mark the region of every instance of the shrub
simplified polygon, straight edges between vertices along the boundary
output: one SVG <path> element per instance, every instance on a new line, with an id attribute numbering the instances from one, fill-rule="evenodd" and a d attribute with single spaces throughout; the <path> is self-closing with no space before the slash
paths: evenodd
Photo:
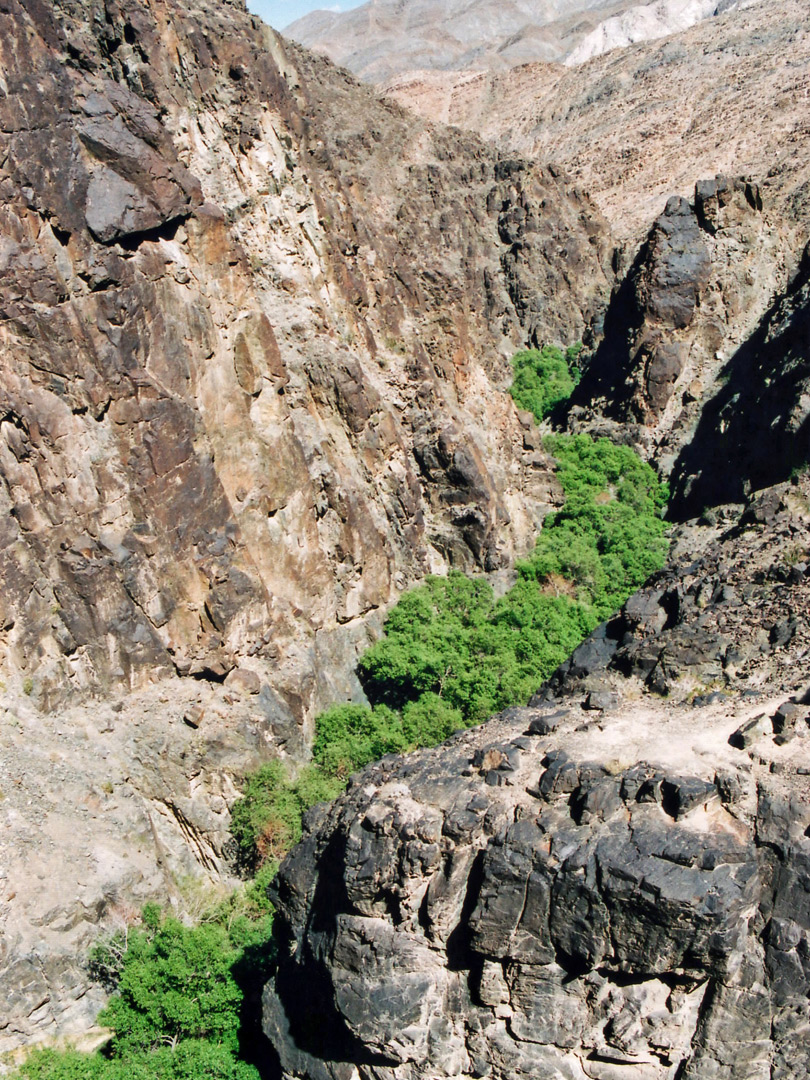
<path id="1" fill-rule="evenodd" d="M 313 758 L 327 776 L 344 779 L 353 772 L 388 753 L 406 751 L 409 746 L 402 729 L 401 717 L 385 705 L 377 705 L 374 709 L 354 704 L 337 705 L 316 718 L 316 733 L 313 748 Z"/>
<path id="2" fill-rule="evenodd" d="M 461 711 L 453 706 L 433 692 L 427 691 L 414 701 L 406 703 L 402 711 L 402 731 L 409 745 L 414 748 L 436 745 L 447 739 L 455 732 L 467 726 Z"/>
<path id="3" fill-rule="evenodd" d="M 15 1074 L 18 1080 L 259 1080 L 260 1073 L 243 1057 L 257 1031 L 252 1030 L 245 1006 L 256 1021 L 261 990 L 270 974 L 274 954 L 271 941 L 272 910 L 266 895 L 269 874 L 260 873 L 252 884 L 211 908 L 201 925 L 191 927 L 163 914 L 156 904 L 144 906 L 141 924 L 98 944 L 91 952 L 91 971 L 103 974 L 106 985 L 115 992 L 98 1020 L 112 1028 L 114 1037 L 103 1053 L 43 1050 L 33 1053 Z"/>
<path id="4" fill-rule="evenodd" d="M 259 1080 L 259 1073 L 252 1065 L 240 1060 L 228 1049 L 201 1040 L 189 1040 L 178 1045 L 175 1049 L 162 1048 L 150 1053 L 131 1054 L 124 1058 L 109 1059 L 99 1054 L 90 1054 L 73 1051 L 40 1050 L 33 1053 L 19 1069 L 17 1077 L 26 1080 Z"/>
<path id="5" fill-rule="evenodd" d="M 300 816 L 298 803 L 292 791 L 287 772 L 282 762 L 274 761 L 263 765 L 247 779 L 242 797 L 235 802 L 231 811 L 231 831 L 238 845 L 242 860 L 249 864 L 255 864 L 262 861 L 257 855 L 261 847 L 264 859 L 280 853 L 297 841 L 300 828 Z"/>
<path id="6" fill-rule="evenodd" d="M 471 579 L 458 571 L 451 571 L 447 577 L 428 577 L 425 583 L 404 595 L 390 613 L 385 624 L 385 637 L 369 649 L 360 660 L 358 670 L 370 700 L 399 708 L 429 691 L 458 708 L 456 689 L 476 674 L 470 670 L 473 659 L 470 646 L 473 633 L 485 625 L 494 608 L 494 594 L 491 586 L 484 579 Z"/>
<path id="7" fill-rule="evenodd" d="M 547 345 L 538 350 L 526 350 L 518 352 L 513 358 L 514 377 L 510 392 L 517 405 L 532 412 L 538 421 L 547 417 L 556 406 L 570 397 L 579 379 L 579 372 L 575 365 L 582 347 L 580 344 L 569 347 L 564 353 L 559 347 Z"/>
<path id="8" fill-rule="evenodd" d="M 275 761 L 263 765 L 247 779 L 242 797 L 234 803 L 231 813 L 231 832 L 238 845 L 240 861 L 245 869 L 254 870 L 266 864 L 276 862 L 301 838 L 301 817 L 309 807 L 319 802 L 332 800 L 342 791 L 345 784 L 341 779 L 315 767 L 304 768 L 293 782 L 282 762 Z"/>
<path id="9" fill-rule="evenodd" d="M 668 549 L 662 513 L 669 493 L 651 468 L 628 447 L 616 446 L 605 439 L 593 440 L 587 435 L 547 437 L 545 447 L 558 460 L 558 475 L 567 499 L 562 510 L 547 517 L 533 553 L 517 567 L 521 577 L 546 582 L 560 576 L 576 586 L 578 599 L 593 610 L 599 620 L 606 618 L 651 574 L 662 566 Z"/>
<path id="10" fill-rule="evenodd" d="M 217 922 L 189 928 L 172 917 L 165 918 L 152 905 L 144 909 L 144 928 L 130 929 L 116 993 L 99 1016 L 99 1022 L 112 1028 L 115 1034 L 112 1044 L 113 1056 L 156 1050 L 163 1046 L 175 1047 L 180 1041 L 204 1039 L 232 1051 L 237 1050 L 242 993 L 231 971 L 240 950 L 230 939 L 226 928 Z"/>

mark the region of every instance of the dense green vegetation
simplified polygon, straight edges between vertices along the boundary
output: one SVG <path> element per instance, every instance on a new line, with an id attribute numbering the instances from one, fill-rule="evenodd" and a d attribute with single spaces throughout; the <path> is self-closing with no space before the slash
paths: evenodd
<path id="1" fill-rule="evenodd" d="M 486 580 L 451 571 L 446 577 L 433 577 L 403 596 L 387 617 L 384 637 L 361 657 L 358 670 L 371 705 L 338 704 L 317 717 L 312 764 L 292 776 L 279 761 L 264 765 L 247 779 L 243 795 L 232 807 L 232 828 L 242 868 L 255 876 L 245 888 L 204 912 L 198 926 L 189 926 L 149 905 L 139 924 L 93 950 L 90 970 L 114 993 L 98 1021 L 114 1030 L 112 1041 L 102 1054 L 43 1051 L 33 1054 L 17 1073 L 20 1080 L 258 1080 L 260 1073 L 248 1060 L 259 1012 L 258 999 L 272 962 L 271 911 L 265 892 L 279 860 L 301 836 L 303 815 L 310 806 L 336 798 L 353 772 L 387 754 L 438 744 L 455 731 L 477 723 L 498 710 L 525 701 L 578 644 L 664 561 L 667 547 L 661 515 L 668 495 L 652 470 L 628 448 L 582 436 L 548 436 L 544 447 L 556 458 L 565 500 L 562 509 L 547 516 L 533 552 L 518 565 L 515 585 L 500 599 Z M 548 347 L 515 356 L 514 399 L 541 419 L 570 394 L 575 384 L 578 347 L 565 351 Z"/>
<path id="2" fill-rule="evenodd" d="M 242 890 L 207 910 L 198 926 L 188 926 L 153 905 L 145 906 L 140 923 L 96 946 L 90 957 L 90 972 L 114 993 L 98 1020 L 115 1033 L 104 1053 L 44 1050 L 32 1054 L 17 1074 L 26 1080 L 260 1080 L 260 1071 L 248 1061 L 261 990 L 271 971 L 273 952 L 271 939 L 272 911 L 265 892 L 274 868 L 270 867 Z"/>
<path id="3" fill-rule="evenodd" d="M 658 480 L 653 470 L 628 447 L 616 446 L 606 439 L 592 440 L 588 435 L 547 437 L 544 446 L 558 461 L 558 476 L 566 498 L 563 509 L 547 517 L 532 555 L 517 567 L 522 579 L 542 582 L 566 581 L 575 592 L 578 602 L 587 606 L 600 622 L 616 610 L 648 576 L 663 565 L 668 548 L 662 516 L 668 496 L 668 488 Z"/>
<path id="4" fill-rule="evenodd" d="M 518 583 L 498 601 L 486 581 L 452 573 L 446 578 L 431 578 L 401 599 L 385 623 L 385 637 L 364 654 L 358 667 L 371 703 L 406 710 L 429 693 L 458 712 L 458 727 L 479 722 L 496 710 L 525 700 L 596 624 L 613 612 L 664 560 L 667 547 L 661 515 L 667 494 L 652 470 L 628 448 L 583 436 L 549 436 L 545 446 L 559 461 L 558 475 L 566 497 L 563 509 L 547 517 L 533 553 L 518 565 Z"/>
<path id="5" fill-rule="evenodd" d="M 384 638 L 365 653 L 358 666 L 368 697 L 374 704 L 402 710 L 404 716 L 418 705 L 430 707 L 440 703 L 452 707 L 456 728 L 478 723 L 497 710 L 526 699 L 596 623 L 592 614 L 569 596 L 549 594 L 538 582 L 521 581 L 500 600 L 496 600 L 491 586 L 484 579 L 470 579 L 456 571 L 443 578 L 433 577 L 401 599 L 386 621 Z M 418 746 L 433 741 L 419 739 Z"/>
<path id="6" fill-rule="evenodd" d="M 320 802 L 333 800 L 343 789 L 344 785 L 323 769 L 312 767 L 302 769 L 295 779 L 291 779 L 287 770 L 281 762 L 274 761 L 263 765 L 247 779 L 243 795 L 232 807 L 231 830 L 239 850 L 239 860 L 243 869 L 253 871 L 273 860 L 277 861 L 300 839 L 302 816 L 309 807 Z"/>
<path id="7" fill-rule="evenodd" d="M 547 345 L 538 350 L 524 350 L 517 353 L 512 360 L 514 376 L 510 392 L 518 407 L 532 412 L 538 421 L 545 419 L 555 407 L 569 398 L 579 380 L 579 372 L 576 363 L 582 348 L 581 343 L 569 347 L 564 351 L 557 346 Z"/>

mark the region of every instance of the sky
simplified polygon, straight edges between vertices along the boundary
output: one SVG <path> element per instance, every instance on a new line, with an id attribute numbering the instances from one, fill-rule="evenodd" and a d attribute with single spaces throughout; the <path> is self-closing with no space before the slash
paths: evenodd
<path id="1" fill-rule="evenodd" d="M 248 9 L 259 16 L 272 27 L 278 30 L 282 30 L 288 25 L 310 11 L 325 8 L 329 10 L 339 11 L 348 10 L 359 5 L 365 0 L 339 0 L 335 2 L 331 0 L 247 0 Z"/>

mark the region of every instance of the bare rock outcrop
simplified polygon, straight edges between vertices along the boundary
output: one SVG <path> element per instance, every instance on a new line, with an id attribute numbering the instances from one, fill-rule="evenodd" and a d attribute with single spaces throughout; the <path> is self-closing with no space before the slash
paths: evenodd
<path id="1" fill-rule="evenodd" d="M 798 1080 L 806 1075 L 810 862 L 810 702 L 802 663 L 810 641 L 803 623 L 782 625 L 787 613 L 805 608 L 806 566 L 791 562 L 796 535 L 806 536 L 808 487 L 805 482 L 763 492 L 746 510 L 727 508 L 725 521 L 685 529 L 670 570 L 629 602 L 620 616 L 586 642 L 527 709 L 513 709 L 433 750 L 382 762 L 358 775 L 343 800 L 311 814 L 305 839 L 284 864 L 277 885 L 280 956 L 278 973 L 265 992 L 265 1028 L 280 1055 L 285 1077 L 368 1078 L 561 1076 L 576 1080 L 703 1078 Z"/>
<path id="2" fill-rule="evenodd" d="M 729 373 L 743 363 L 738 357 L 759 349 L 761 322 L 774 318 L 767 310 L 788 303 L 787 296 L 796 294 L 800 286 L 789 283 L 784 264 L 790 259 L 781 232 L 774 229 L 758 185 L 749 180 L 721 176 L 696 183 L 692 198 L 671 197 L 614 293 L 604 319 L 604 334 L 573 399 L 565 421 L 574 430 L 611 431 L 616 438 L 633 441 L 666 475 L 686 469 L 682 454 L 692 462 L 711 457 L 695 433 L 708 427 L 730 385 Z M 732 452 L 728 468 L 740 482 L 747 476 L 756 488 L 783 479 L 804 451 L 798 442 L 792 454 L 769 455 L 774 470 L 756 469 L 750 454 Z M 771 386 L 773 374 L 748 371 L 749 407 L 738 414 L 738 423 L 770 425 L 774 406 L 765 406 L 765 399 L 780 396 Z M 796 409 L 802 391 L 782 383 L 783 407 Z M 710 494 L 704 490 L 702 506 L 732 498 L 722 492 L 728 477 Z M 781 299 L 773 302 L 774 285 Z"/>

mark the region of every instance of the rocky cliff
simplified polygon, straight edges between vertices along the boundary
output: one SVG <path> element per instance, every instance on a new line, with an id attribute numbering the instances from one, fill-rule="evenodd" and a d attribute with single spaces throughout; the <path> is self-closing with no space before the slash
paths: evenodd
<path id="1" fill-rule="evenodd" d="M 516 417 L 506 396 L 490 392 L 508 377 L 503 354 L 526 338 L 578 336 L 605 290 L 603 227 L 596 211 L 547 171 L 501 160 L 478 142 L 412 121 L 324 64 L 288 48 L 236 6 L 213 4 L 190 13 L 162 4 L 149 16 L 113 6 L 98 20 L 82 8 L 9 6 L 4 13 L 4 129 L 10 134 L 4 167 L 3 472 L 7 516 L 2 614 L 8 664 L 30 678 L 43 705 L 59 701 L 60 687 L 137 686 L 162 673 L 223 679 L 241 654 L 276 669 L 320 631 L 346 625 L 381 605 L 431 565 L 501 566 L 530 542 L 543 491 L 518 447 Z M 301 717 L 310 703 L 300 660 L 291 711 Z"/>
<path id="2" fill-rule="evenodd" d="M 313 713 L 332 701 L 361 696 L 353 662 L 393 597 L 432 568 L 506 568 L 529 544 L 555 490 L 544 455 L 523 447 L 522 429 L 506 389 L 512 349 L 528 340 L 579 338 L 608 296 L 610 243 L 599 211 L 556 172 L 501 155 L 471 136 L 433 128 L 274 35 L 237 2 L 5 1 L 0 6 L 0 266 L 0 673 L 3 679 L 0 1000 L 0 1049 L 84 1028 L 97 1009 L 81 960 L 95 931 L 150 895 L 166 897 L 182 874 L 227 877 L 227 813 L 245 770 L 272 754 L 304 755 Z"/>
<path id="3" fill-rule="evenodd" d="M 754 373 L 762 343 L 783 331 L 803 341 L 802 315 L 793 315 L 807 233 L 810 162 L 802 134 L 809 122 L 803 80 L 809 63 L 804 10 L 791 0 L 766 0 L 749 7 L 728 6 L 713 19 L 661 41 L 617 50 L 567 70 L 555 65 L 526 65 L 508 73 L 418 74 L 389 83 L 385 91 L 419 112 L 484 133 L 505 147 L 552 157 L 591 191 L 620 243 L 615 256 L 618 283 L 602 324 L 597 325 L 598 350 L 578 391 L 574 409 L 556 419 L 575 430 L 597 431 L 632 443 L 667 475 L 674 473 L 674 489 L 690 503 L 681 513 L 694 513 L 722 494 L 722 485 L 766 484 L 783 478 L 796 463 L 782 438 L 777 453 L 768 432 L 803 423 L 802 395 L 775 374 L 785 355 L 776 344 L 775 370 L 762 378 Z M 721 446 L 731 459 L 725 477 L 705 468 Z M 747 435 L 726 440 L 723 427 L 733 415 Z M 794 356 L 791 379 L 802 379 Z M 728 404 L 745 395 L 745 409 Z M 786 402 L 790 418 L 779 413 Z"/>
<path id="4" fill-rule="evenodd" d="M 779 112 L 798 152 L 739 180 L 756 156 L 699 154 L 708 114 L 671 190 L 669 170 L 617 225 L 628 246 L 615 252 L 604 216 L 564 173 L 415 117 L 266 29 L 236 1 L 0 0 L 0 396 L 0 678 L 0 1001 L 0 1051 L 90 1030 L 101 1000 L 83 964 L 98 927 L 125 925 L 146 898 L 183 903 L 184 879 L 229 880 L 229 811 L 245 772 L 270 756 L 304 757 L 315 711 L 333 701 L 361 698 L 353 664 L 397 594 L 431 570 L 508 571 L 559 494 L 547 460 L 507 395 L 510 353 L 528 342 L 588 340 L 595 358 L 566 424 L 634 441 L 672 475 L 677 517 L 705 512 L 683 530 L 670 568 L 577 652 L 536 703 L 435 751 L 370 769 L 331 810 L 318 812 L 277 886 L 284 959 L 266 998 L 267 1027 L 289 1076 L 389 1077 L 548 1074 L 602 1078 L 803 1076 L 807 957 L 804 655 L 808 485 L 795 471 L 806 461 L 807 355 L 806 183 L 799 113 Z M 750 28 L 721 52 L 724 86 L 756 69 L 800 91 L 806 34 L 790 0 L 770 0 L 779 17 L 756 39 Z M 597 142 L 617 114 L 608 91 L 570 113 L 577 146 L 588 123 Z M 674 60 L 670 44 L 630 50 L 638 77 Z M 741 145 L 769 146 L 737 122 L 751 115 L 741 92 L 727 115 Z M 298 1006 L 315 1000 L 324 1019 L 313 1031 Z M 616 58 L 589 61 L 588 72 L 618 72 Z M 616 191 L 630 172 L 604 173 Z"/>
<path id="5" fill-rule="evenodd" d="M 358 776 L 343 800 L 310 815 L 308 836 L 284 864 L 277 886 L 281 962 L 265 994 L 265 1025 L 288 1078 L 563 1077 L 573 1080 L 804 1077 L 807 1073 L 810 815 L 810 709 L 804 662 L 808 651 L 806 553 L 810 486 L 805 479 L 761 493 L 747 508 L 727 506 L 709 524 L 681 529 L 668 568 L 580 647 L 528 707 L 513 709 L 435 750 L 381 763 Z"/>
<path id="6" fill-rule="evenodd" d="M 264 1023 L 287 1080 L 561 1077 L 571 1080 L 799 1080 L 808 1074 L 810 699 L 806 665 L 810 505 L 807 372 L 808 355 L 807 157 L 783 150 L 782 135 L 807 126 L 803 96 L 782 92 L 795 57 L 807 47 L 803 15 L 796 4 L 774 3 L 724 17 L 666 42 L 591 61 L 572 75 L 531 67 L 505 77 L 467 75 L 456 81 L 451 104 L 470 105 L 493 134 L 513 103 L 520 120 L 502 141 L 555 147 L 581 177 L 588 176 L 627 247 L 616 252 L 617 283 L 572 407 L 559 410 L 558 423 L 636 444 L 671 478 L 673 546 L 668 566 L 577 649 L 525 708 L 513 709 L 433 750 L 382 762 L 358 775 L 341 801 L 311 813 L 304 841 L 286 861 L 276 884 L 280 966 L 264 997 Z M 690 100 L 695 70 L 704 70 L 711 90 Z M 648 212 L 659 180 L 671 193 Z M 759 115 L 762 121 L 737 124 L 738 111 Z"/>

